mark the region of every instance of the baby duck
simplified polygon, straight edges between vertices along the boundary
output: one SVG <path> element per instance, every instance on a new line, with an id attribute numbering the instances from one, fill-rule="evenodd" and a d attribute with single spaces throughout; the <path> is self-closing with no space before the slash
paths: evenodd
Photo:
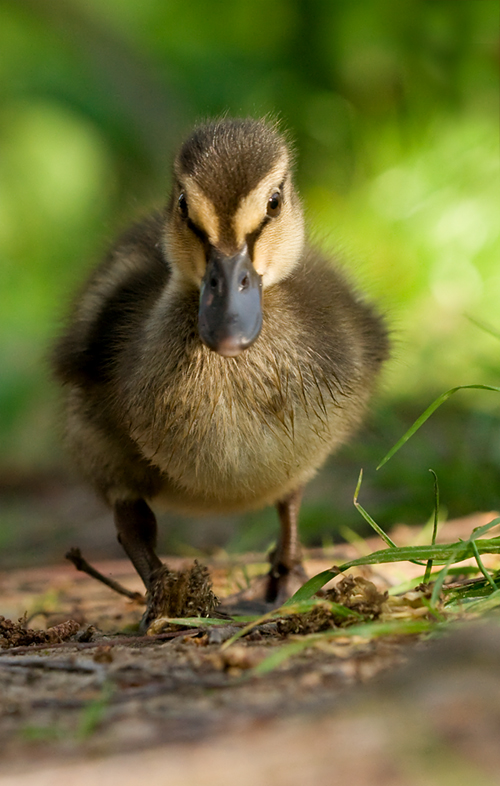
<path id="1" fill-rule="evenodd" d="M 76 302 L 71 319 L 54 352 L 54 369 L 67 390 L 67 440 L 81 471 L 113 509 L 119 540 L 150 593 L 162 564 L 155 551 L 157 525 L 149 503 L 163 503 L 172 509 L 192 513 L 242 511 L 276 504 L 281 530 L 266 582 L 265 599 L 277 605 L 293 593 L 305 579 L 296 529 L 302 490 L 330 454 L 347 440 L 361 421 L 378 372 L 389 350 L 384 323 L 350 288 L 333 265 L 305 242 L 303 212 L 292 182 L 290 147 L 274 125 L 255 119 L 221 119 L 196 127 L 174 161 L 172 194 L 166 208 L 147 217 L 124 234 L 90 278 Z"/>

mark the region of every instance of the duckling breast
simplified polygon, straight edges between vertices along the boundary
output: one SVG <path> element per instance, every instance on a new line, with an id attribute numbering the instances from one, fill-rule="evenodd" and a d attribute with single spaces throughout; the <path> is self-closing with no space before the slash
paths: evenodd
<path id="1" fill-rule="evenodd" d="M 238 357 L 225 359 L 202 344 L 196 332 L 197 292 L 190 292 L 174 298 L 166 292 L 145 327 L 146 334 L 138 337 L 135 352 L 128 353 L 129 368 L 122 370 L 125 411 L 130 434 L 140 451 L 165 477 L 164 498 L 179 507 L 194 510 L 246 508 L 270 503 L 311 478 L 332 450 L 344 442 L 359 422 L 369 393 L 360 347 L 346 334 L 332 355 L 332 346 L 325 351 L 320 334 L 315 335 L 314 326 L 299 319 L 289 290 L 278 287 L 266 294 L 261 337 Z"/>

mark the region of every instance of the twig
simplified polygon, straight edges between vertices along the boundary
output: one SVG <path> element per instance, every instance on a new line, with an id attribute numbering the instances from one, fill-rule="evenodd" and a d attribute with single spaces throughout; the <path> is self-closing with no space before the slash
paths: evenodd
<path id="1" fill-rule="evenodd" d="M 102 664 L 91 661 L 55 660 L 49 657 L 37 656 L 33 657 L 25 657 L 21 658 L 13 657 L 3 657 L 0 661 L 0 668 L 14 669 L 19 668 L 39 668 L 51 670 L 56 670 L 72 672 L 89 672 L 102 674 L 103 670 Z"/>
<path id="2" fill-rule="evenodd" d="M 83 572 L 104 584 L 116 592 L 142 604 L 146 603 L 145 597 L 140 593 L 129 590 L 116 581 L 105 576 L 89 564 L 83 557 L 79 548 L 72 548 L 66 553 L 65 557 L 75 565 L 76 569 Z"/>
<path id="3" fill-rule="evenodd" d="M 133 702 L 140 702 L 163 695 L 172 695 L 173 691 L 179 689 L 184 683 L 163 677 L 162 682 L 158 682 L 158 675 L 151 675 L 151 683 L 138 688 L 133 687 L 120 690 L 113 694 L 109 701 L 109 705 L 121 705 Z M 215 674 L 205 674 L 201 677 L 192 676 L 189 683 L 191 688 L 196 687 L 206 690 L 213 691 L 227 688 L 231 684 L 237 684 L 241 677 L 234 677 L 224 672 L 219 672 Z M 88 699 L 47 697 L 35 698 L 30 702 L 30 709 L 51 709 L 55 710 L 80 709 L 88 707 Z"/>
<path id="4" fill-rule="evenodd" d="M 443 586 L 444 591 L 459 589 L 470 586 L 475 586 L 473 585 L 484 583 L 485 579 L 482 575 L 474 578 L 467 579 L 463 579 L 448 583 Z"/>
<path id="5" fill-rule="evenodd" d="M 15 654 L 22 654 L 41 650 L 66 649 L 76 649 L 77 651 L 94 648 L 102 646 L 112 646 L 141 644 L 152 644 L 180 637 L 194 637 L 205 631 L 201 628 L 188 630 L 172 631 L 164 633 L 152 635 L 136 636 L 118 636 L 111 638 L 101 639 L 91 642 L 80 642 L 70 641 L 50 644 L 24 645 L 10 648 L 0 649 L 0 660 Z"/>

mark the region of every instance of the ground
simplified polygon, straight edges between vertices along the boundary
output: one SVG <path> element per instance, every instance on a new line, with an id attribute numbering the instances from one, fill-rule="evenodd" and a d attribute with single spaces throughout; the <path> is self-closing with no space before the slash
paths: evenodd
<path id="1" fill-rule="evenodd" d="M 125 786 L 149 780 L 181 786 L 198 781 L 219 786 L 235 783 L 284 785 L 348 782 L 361 786 L 466 783 L 480 786 L 498 783 L 500 719 L 500 628 L 494 616 L 487 622 L 456 622 L 443 638 L 414 635 L 363 637 L 338 629 L 334 638 L 321 638 L 266 672 L 261 669 L 265 659 L 302 638 L 281 633 L 271 621 L 229 646 L 219 628 L 170 629 L 162 638 L 133 634 L 144 607 L 114 592 L 69 565 L 0 573 L 1 615 L 14 621 L 28 611 L 30 629 L 55 629 L 65 639 L 64 628 L 54 627 L 72 618 L 77 636 L 58 643 L 6 647 L 0 648 L 0 781 L 1 785 L 116 783 Z M 216 591 L 221 597 L 263 566 L 251 555 L 236 562 L 216 562 L 210 566 Z M 418 572 L 419 567 L 404 563 L 353 570 L 352 574 L 374 583 L 379 593 Z M 307 570 L 310 575 L 355 556 L 355 546 L 343 545 L 333 553 L 308 553 Z M 128 562 L 99 563 L 99 569 L 134 590 L 142 589 Z M 491 513 L 475 519 L 448 524 L 448 540 L 469 536 L 472 527 L 485 523 Z M 415 604 L 413 619 L 424 619 L 425 608 Z M 401 529 L 394 537 L 400 542 L 415 535 Z M 365 545 L 372 550 L 382 546 L 376 538 Z M 170 566 L 180 569 L 187 561 L 169 560 Z"/>

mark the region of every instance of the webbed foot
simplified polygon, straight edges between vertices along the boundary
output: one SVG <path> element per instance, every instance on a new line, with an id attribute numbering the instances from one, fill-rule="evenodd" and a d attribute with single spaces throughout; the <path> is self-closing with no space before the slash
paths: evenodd
<path id="1" fill-rule="evenodd" d="M 212 590 L 212 583 L 208 569 L 204 566 L 195 561 L 193 566 L 181 571 L 173 571 L 163 564 L 152 572 L 150 576 L 147 594 L 147 609 L 141 621 L 140 630 L 146 632 L 152 623 L 160 618 L 211 617 L 219 605 L 219 600 Z"/>

